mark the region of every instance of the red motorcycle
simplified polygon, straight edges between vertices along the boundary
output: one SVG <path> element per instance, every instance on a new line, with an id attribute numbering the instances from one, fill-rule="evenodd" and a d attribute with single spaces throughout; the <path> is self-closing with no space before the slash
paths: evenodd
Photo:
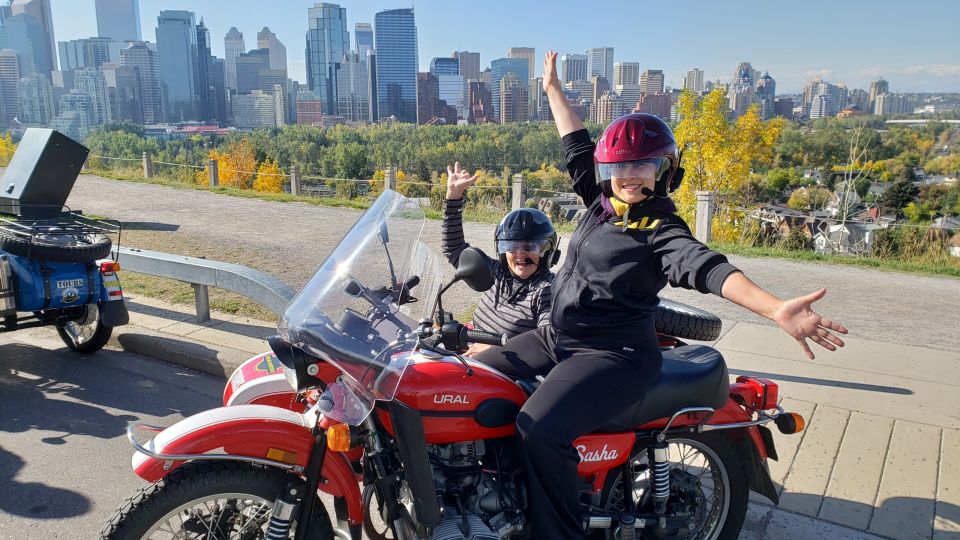
<path id="1" fill-rule="evenodd" d="M 539 381 L 517 381 L 457 354 L 471 342 L 501 344 L 504 336 L 468 329 L 442 308 L 442 295 L 458 280 L 481 292 L 492 285 L 493 275 L 481 254 L 466 250 L 452 282 L 441 282 L 443 262 L 418 241 L 425 219 L 416 203 L 387 190 L 360 219 L 286 309 L 261 370 L 282 373 L 297 400 L 291 403 L 289 390 L 276 392 L 275 403 L 226 406 L 194 415 L 165 429 L 132 423 L 127 432 L 136 450 L 132 465 L 137 475 L 152 483 L 127 500 L 102 531 L 101 538 L 264 538 L 359 539 L 364 528 L 372 538 L 493 539 L 529 536 L 525 474 L 515 441 L 514 418 Z M 776 383 L 742 376 L 730 385 L 723 357 L 712 348 L 679 344 L 664 353 L 663 374 L 644 401 L 598 431 L 577 439 L 585 532 L 594 537 L 625 539 L 659 537 L 734 539 L 740 533 L 751 489 L 776 502 L 778 497 L 765 465 L 768 458 L 776 458 L 771 432 L 763 425 L 773 421 L 784 434 L 801 431 L 803 419 L 778 407 Z M 136 440 L 138 429 L 160 432 L 146 443 Z M 333 521 L 320 497 L 322 493 L 332 496 Z M 411 292 L 417 287 L 434 301 L 418 302 Z M 229 386 L 244 387 L 237 370 Z"/>

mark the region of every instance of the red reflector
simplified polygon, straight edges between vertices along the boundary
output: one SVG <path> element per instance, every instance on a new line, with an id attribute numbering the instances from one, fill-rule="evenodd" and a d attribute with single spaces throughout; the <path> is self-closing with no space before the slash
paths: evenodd
<path id="1" fill-rule="evenodd" d="M 115 272 L 120 270 L 120 266 L 118 262 L 111 261 L 101 263 L 100 268 L 101 273 L 107 274 Z"/>
<path id="2" fill-rule="evenodd" d="M 120 296 L 122 296 L 122 292 L 121 290 L 117 290 L 115 291 L 111 291 L 107 294 L 111 297 Z"/>
<path id="3" fill-rule="evenodd" d="M 749 385 L 755 393 L 753 407 L 760 410 L 768 410 L 776 408 L 778 401 L 778 385 L 769 379 L 740 376 L 735 382 Z"/>

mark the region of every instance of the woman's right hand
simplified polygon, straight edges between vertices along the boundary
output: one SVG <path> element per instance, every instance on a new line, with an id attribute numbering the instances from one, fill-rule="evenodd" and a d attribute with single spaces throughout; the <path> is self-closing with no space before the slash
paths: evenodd
<path id="1" fill-rule="evenodd" d="M 471 176 L 465 168 L 461 169 L 459 162 L 456 162 L 453 168 L 447 166 L 447 199 L 460 199 L 465 191 L 477 181 L 478 175 Z"/>
<path id="2" fill-rule="evenodd" d="M 545 55 L 543 65 L 543 78 L 544 92 L 552 86 L 562 90 L 562 86 L 558 77 L 556 64 L 558 53 L 554 51 L 548 51 Z"/>

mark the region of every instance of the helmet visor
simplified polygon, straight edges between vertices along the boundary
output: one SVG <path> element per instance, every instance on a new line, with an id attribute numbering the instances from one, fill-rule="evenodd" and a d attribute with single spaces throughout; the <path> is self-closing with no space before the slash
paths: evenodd
<path id="1" fill-rule="evenodd" d="M 534 253 L 542 257 L 548 245 L 548 241 L 544 239 L 539 240 L 501 240 L 497 241 L 497 253 L 520 252 Z"/>
<path id="2" fill-rule="evenodd" d="M 597 165 L 597 173 L 599 180 L 604 181 L 612 180 L 610 178 L 631 179 L 645 179 L 656 180 L 666 159 L 664 158 L 655 158 L 653 159 L 639 160 L 614 163 L 602 163 Z"/>

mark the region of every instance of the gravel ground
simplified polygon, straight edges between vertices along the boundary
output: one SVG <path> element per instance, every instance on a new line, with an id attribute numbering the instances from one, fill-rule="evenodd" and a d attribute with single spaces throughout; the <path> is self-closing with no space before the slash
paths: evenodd
<path id="1" fill-rule="evenodd" d="M 67 205 L 125 222 L 124 245 L 238 263 L 276 275 L 295 288 L 302 286 L 359 215 L 361 211 L 296 203 L 279 203 L 219 195 L 199 191 L 111 180 L 83 174 L 78 180 Z M 734 256 L 730 260 L 759 284 L 781 297 L 797 296 L 826 286 L 829 294 L 817 305 L 821 313 L 847 324 L 852 336 L 884 342 L 896 342 L 951 351 L 960 351 L 960 280 L 914 275 L 847 266 Z M 712 312 L 726 321 L 764 322 L 761 318 L 719 298 L 690 291 L 667 288 L 662 295 Z M 492 249 L 493 225 L 468 222 L 465 226 L 467 239 L 489 253 Z M 467 308 L 473 297 L 463 285 L 451 289 L 446 305 L 458 312 Z M 439 249 L 440 221 L 428 221 L 424 241 Z"/>

